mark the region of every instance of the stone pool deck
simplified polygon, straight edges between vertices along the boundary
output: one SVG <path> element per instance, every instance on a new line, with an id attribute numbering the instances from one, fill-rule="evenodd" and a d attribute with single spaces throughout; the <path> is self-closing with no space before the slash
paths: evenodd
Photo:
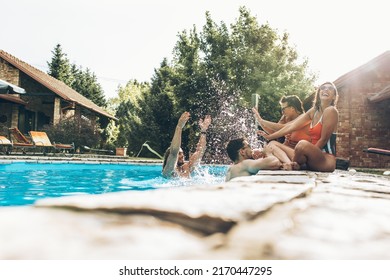
<path id="1" fill-rule="evenodd" d="M 390 259 L 390 176 L 376 175 L 358 172 L 337 170 L 332 173 L 324 173 L 301 171 L 263 171 L 254 176 L 237 178 L 229 182 L 209 187 L 198 185 L 188 187 L 138 192 L 127 192 L 66 197 L 41 200 L 35 206 L 21 207 L 0 207 L 0 259 L 136 259 L 140 260 L 199 259 L 346 259 Z"/>

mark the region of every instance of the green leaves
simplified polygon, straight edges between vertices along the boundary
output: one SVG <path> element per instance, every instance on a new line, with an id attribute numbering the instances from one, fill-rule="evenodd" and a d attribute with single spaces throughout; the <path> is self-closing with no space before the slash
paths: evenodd
<path id="1" fill-rule="evenodd" d="M 71 66 L 66 54 L 64 53 L 63 52 L 60 44 L 57 44 L 53 51 L 52 52 L 53 56 L 51 62 L 48 62 L 48 65 L 49 69 L 48 74 L 57 79 L 64 82 L 66 85 L 71 86 L 74 80 L 74 78 L 71 72 Z"/>
<path id="2" fill-rule="evenodd" d="M 104 92 L 100 84 L 98 83 L 96 75 L 87 68 L 84 71 L 81 66 L 79 69 L 76 65 L 72 65 L 72 74 L 74 78 L 74 81 L 71 86 L 77 92 L 86 97 L 92 101 L 97 105 L 104 108 L 107 104 L 105 97 Z"/>
<path id="3" fill-rule="evenodd" d="M 190 30 L 184 30 L 178 33 L 178 39 L 173 49 L 173 58 L 170 62 L 165 57 L 151 80 L 150 86 L 131 81 L 125 87 L 119 89 L 117 98 L 110 100 L 111 107 L 117 111 L 116 115 L 119 119 L 119 134 L 127 139 L 130 153 L 136 154 L 145 141 L 159 153 L 163 153 L 170 144 L 178 118 L 183 111 L 190 111 L 191 119 L 183 130 L 182 147 L 187 154 L 196 147 L 197 140 L 197 120 L 209 113 L 213 119 L 212 124 L 208 132 L 209 145 L 206 155 L 209 161 L 224 159 L 225 144 L 231 137 L 243 135 L 248 137 L 256 132 L 251 111 L 251 96 L 255 93 L 260 95 L 259 109 L 264 118 L 277 122 L 281 115 L 279 105 L 281 96 L 294 94 L 304 98 L 313 91 L 314 76 L 308 72 L 307 60 L 300 60 L 296 49 L 290 45 L 288 33 L 280 34 L 268 24 L 259 24 L 257 18 L 251 15 L 248 9 L 241 7 L 236 21 L 229 26 L 222 22 L 216 23 L 209 12 L 206 12 L 206 21 L 204 27 L 198 30 L 195 26 Z"/>
<path id="4" fill-rule="evenodd" d="M 82 66 L 78 67 L 74 64 L 70 64 L 69 60 L 64 52 L 63 52 L 60 44 L 57 44 L 52 52 L 53 56 L 51 60 L 48 64 L 49 69 L 48 74 L 57 79 L 64 82 L 67 85 L 82 95 L 86 97 L 92 101 L 97 105 L 104 108 L 107 104 L 105 97 L 104 92 L 100 84 L 98 83 L 96 75 L 87 68 L 83 70 Z"/>

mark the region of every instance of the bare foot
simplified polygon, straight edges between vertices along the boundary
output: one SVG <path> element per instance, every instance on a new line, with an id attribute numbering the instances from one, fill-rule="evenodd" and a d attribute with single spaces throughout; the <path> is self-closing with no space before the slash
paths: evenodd
<path id="1" fill-rule="evenodd" d="M 286 171 L 293 170 L 292 167 L 292 163 L 283 163 L 282 166 L 283 167 L 280 169 L 284 170 L 288 170 Z"/>
<path id="2" fill-rule="evenodd" d="M 296 162 L 292 162 L 291 164 L 292 170 L 300 170 L 301 169 L 299 164 Z"/>
<path id="3" fill-rule="evenodd" d="M 296 170 L 300 170 L 300 165 L 296 162 L 293 162 L 289 163 L 283 163 L 282 166 L 282 170 L 288 170 L 286 171 Z"/>

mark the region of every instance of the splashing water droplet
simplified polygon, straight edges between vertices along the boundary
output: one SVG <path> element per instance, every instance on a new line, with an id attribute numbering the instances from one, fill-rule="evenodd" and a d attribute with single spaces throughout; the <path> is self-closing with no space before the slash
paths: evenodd
<path id="1" fill-rule="evenodd" d="M 215 163 L 226 164 L 231 162 L 228 158 L 226 151 L 226 144 L 232 139 L 243 137 L 247 138 L 252 147 L 257 148 L 261 148 L 262 144 L 257 138 L 256 130 L 257 129 L 251 109 L 244 106 L 243 101 L 239 99 L 240 94 L 235 90 L 229 89 L 223 81 L 215 79 L 212 84 L 211 90 L 213 93 L 212 98 L 215 105 L 216 113 L 212 120 L 212 124 L 208 132 L 208 143 L 206 152 L 202 160 L 207 163 Z"/>

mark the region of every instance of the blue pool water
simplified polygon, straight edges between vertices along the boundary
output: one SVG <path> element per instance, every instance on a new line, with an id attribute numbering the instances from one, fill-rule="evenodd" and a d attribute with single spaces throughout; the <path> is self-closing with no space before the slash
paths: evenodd
<path id="1" fill-rule="evenodd" d="M 36 200 L 49 197 L 56 197 L 83 194 L 99 194 L 113 192 L 130 190 L 137 191 L 154 189 L 159 188 L 182 187 L 189 186 L 195 184 L 211 185 L 223 182 L 226 170 L 226 166 L 203 166 L 193 175 L 191 179 L 166 179 L 161 176 L 161 164 L 155 165 L 129 164 L 96 164 L 74 163 L 37 163 L 20 162 L 8 164 L 0 164 L 0 206 L 11 206 L 28 205 L 33 204 Z"/>

